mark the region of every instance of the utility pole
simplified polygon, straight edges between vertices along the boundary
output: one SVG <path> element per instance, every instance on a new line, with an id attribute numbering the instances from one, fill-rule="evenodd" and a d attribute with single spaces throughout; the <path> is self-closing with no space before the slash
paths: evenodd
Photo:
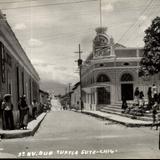
<path id="1" fill-rule="evenodd" d="M 70 94 L 71 83 L 67 84 L 69 85 L 69 92 Z"/>
<path id="2" fill-rule="evenodd" d="M 160 149 L 160 127 L 159 129 L 159 151 Z M 158 124 L 159 126 L 159 121 Z"/>
<path id="3" fill-rule="evenodd" d="M 71 89 L 70 91 L 71 87 L 71 83 L 69 83 L 69 93 L 68 91 L 69 97 L 69 107 L 71 110 L 71 93 L 70 95 Z"/>
<path id="4" fill-rule="evenodd" d="M 102 27 L 102 2 L 103 1 L 99 0 L 99 5 L 100 9 L 99 7 L 100 11 L 100 27 Z"/>
<path id="5" fill-rule="evenodd" d="M 82 100 L 82 88 L 81 75 L 82 64 L 81 53 L 83 53 L 81 50 L 80 44 L 79 43 L 79 48 L 78 52 L 74 52 L 79 54 L 79 58 L 77 62 L 78 62 L 79 71 L 80 85 L 80 103 L 81 113 L 82 111 L 83 106 L 82 103 L 83 103 Z"/>
<path id="6" fill-rule="evenodd" d="M 65 89 L 65 96 L 67 93 L 67 86 Z"/>

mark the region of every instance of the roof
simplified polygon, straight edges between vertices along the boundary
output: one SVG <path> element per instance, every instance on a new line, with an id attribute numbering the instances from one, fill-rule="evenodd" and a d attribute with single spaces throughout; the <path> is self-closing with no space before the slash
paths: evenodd
<path id="1" fill-rule="evenodd" d="M 72 89 L 73 90 L 75 90 L 80 84 L 80 82 L 77 82 Z"/>
<path id="2" fill-rule="evenodd" d="M 121 44 L 117 43 L 114 45 L 114 48 L 127 48 Z"/>
<path id="3" fill-rule="evenodd" d="M 40 89 L 39 88 L 39 92 L 49 95 L 49 93 Z"/>

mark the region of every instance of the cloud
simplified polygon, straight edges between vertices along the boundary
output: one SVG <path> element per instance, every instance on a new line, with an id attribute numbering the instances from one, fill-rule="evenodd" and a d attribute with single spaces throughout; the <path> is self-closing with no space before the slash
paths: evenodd
<path id="1" fill-rule="evenodd" d="M 23 23 L 19 23 L 15 25 L 14 28 L 16 30 L 25 30 L 26 29 L 26 25 Z"/>
<path id="2" fill-rule="evenodd" d="M 114 6 L 110 3 L 106 4 L 105 3 L 102 7 L 102 10 L 108 12 L 112 12 L 114 10 Z"/>
<path id="3" fill-rule="evenodd" d="M 63 67 L 57 67 L 53 65 L 49 65 L 49 64 L 47 65 L 35 65 L 35 67 L 39 74 L 42 81 L 51 80 L 64 84 L 68 84 L 70 82 L 77 81 L 78 75 L 76 76 L 73 72 L 73 71 L 62 66 Z"/>
<path id="4" fill-rule="evenodd" d="M 140 22 L 141 21 L 145 21 L 147 18 L 147 16 L 143 15 L 139 17 Z"/>
<path id="5" fill-rule="evenodd" d="M 28 43 L 30 47 L 35 47 L 40 46 L 44 43 L 43 42 L 37 39 L 31 38 L 28 42 Z"/>
<path id="6" fill-rule="evenodd" d="M 64 71 L 68 69 L 67 68 L 63 66 L 59 66 L 61 67 L 55 67 L 56 70 Z"/>

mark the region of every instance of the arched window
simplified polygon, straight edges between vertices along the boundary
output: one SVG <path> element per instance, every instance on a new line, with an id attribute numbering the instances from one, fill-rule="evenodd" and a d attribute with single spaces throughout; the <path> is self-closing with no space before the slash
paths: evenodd
<path id="1" fill-rule="evenodd" d="M 123 74 L 121 78 L 122 83 L 124 81 L 133 81 L 133 78 L 131 74 L 127 73 L 125 74 Z"/>
<path id="2" fill-rule="evenodd" d="M 98 75 L 97 82 L 110 82 L 110 80 L 108 76 L 104 74 L 103 74 L 99 76 Z"/>

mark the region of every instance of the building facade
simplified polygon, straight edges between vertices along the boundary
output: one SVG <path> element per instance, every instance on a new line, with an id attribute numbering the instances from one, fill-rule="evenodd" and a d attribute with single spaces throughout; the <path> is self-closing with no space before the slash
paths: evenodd
<path id="1" fill-rule="evenodd" d="M 93 41 L 93 50 L 84 62 L 82 66 L 81 76 L 82 78 L 82 97 L 85 109 L 92 110 L 97 110 L 106 105 L 110 106 L 113 104 L 121 103 L 123 97 L 125 97 L 127 101 L 132 101 L 134 98 L 134 91 L 136 87 L 139 87 L 139 90 L 143 92 L 146 98 L 147 96 L 148 87 L 155 83 L 160 91 L 160 75 L 158 74 L 154 76 L 150 77 L 151 76 L 143 77 L 139 77 L 138 73 L 139 67 L 139 63 L 143 54 L 143 48 L 128 48 L 120 44 L 114 42 L 113 38 L 106 33 L 106 28 L 96 28 L 96 35 Z"/>
<path id="2" fill-rule="evenodd" d="M 80 100 L 80 82 L 79 82 L 77 83 L 76 83 L 72 89 L 71 98 L 71 107 L 78 110 L 81 109 Z"/>
<path id="3" fill-rule="evenodd" d="M 27 105 L 28 103 L 30 108 L 33 100 L 34 99 L 36 99 L 39 103 L 39 81 L 40 79 L 38 74 L 31 63 L 16 37 L 7 21 L 5 16 L 0 12 L 0 98 L 2 99 L 4 94 L 8 93 L 12 95 L 12 100 L 14 107 L 13 111 L 15 124 L 18 121 L 19 117 L 18 106 L 19 97 L 25 94 L 26 95 Z"/>

